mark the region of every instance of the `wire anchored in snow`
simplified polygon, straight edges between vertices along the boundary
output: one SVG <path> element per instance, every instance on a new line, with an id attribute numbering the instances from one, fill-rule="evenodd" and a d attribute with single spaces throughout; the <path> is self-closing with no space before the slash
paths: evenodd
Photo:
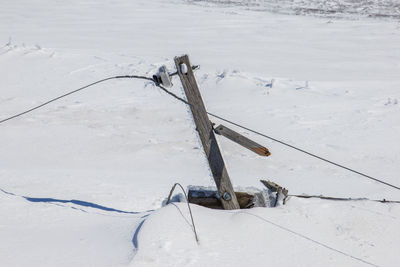
<path id="1" fill-rule="evenodd" d="M 281 225 L 277 223 L 273 222 L 258 215 L 250 213 L 250 212 L 241 211 L 237 213 L 240 213 L 247 214 L 255 217 L 269 224 L 281 229 L 285 231 L 293 234 L 299 237 L 314 243 L 320 246 L 342 255 L 348 257 L 352 259 L 368 265 L 377 267 L 379 266 L 375 264 L 367 261 L 361 258 L 342 251 L 323 243 L 313 239 L 309 237 Z"/>
<path id="2" fill-rule="evenodd" d="M 173 193 L 177 185 L 181 188 L 183 192 L 187 202 L 187 204 L 191 218 L 192 223 L 193 227 L 193 229 L 195 236 L 196 242 L 199 243 L 199 241 L 197 233 L 195 226 L 193 217 L 189 202 L 187 195 L 184 189 L 181 184 L 177 183 L 175 183 L 173 187 L 172 187 L 166 203 L 167 205 L 169 204 Z"/>

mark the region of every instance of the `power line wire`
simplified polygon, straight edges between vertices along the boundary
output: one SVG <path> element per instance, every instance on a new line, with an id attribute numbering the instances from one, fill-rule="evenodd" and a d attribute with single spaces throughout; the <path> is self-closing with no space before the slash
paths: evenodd
<path id="1" fill-rule="evenodd" d="M 318 159 L 333 165 L 349 171 L 355 173 L 359 175 L 394 188 L 400 191 L 400 187 L 394 185 L 381 180 L 350 168 L 337 163 L 312 153 L 300 148 L 296 147 L 285 142 L 272 137 L 257 131 L 224 118 L 220 116 L 207 111 L 206 112 L 207 114 L 213 117 L 243 129 L 271 140 L 301 152 Z M 156 85 L 162 89 L 170 95 L 182 102 L 188 105 L 193 105 L 185 100 L 158 84 Z"/>
<path id="2" fill-rule="evenodd" d="M 337 163 L 297 147 L 289 144 L 285 142 L 239 124 L 207 111 L 206 111 L 208 115 L 226 122 L 248 131 L 281 144 L 325 162 L 349 171 L 374 181 L 388 186 L 396 189 L 400 191 L 400 187 L 381 180 L 353 169 Z M 192 104 L 186 100 L 170 91 L 164 87 L 157 81 L 155 79 L 143 76 L 133 75 L 122 75 L 120 76 L 115 76 L 102 79 L 57 97 L 23 112 L 17 114 L 2 120 L 0 120 L 0 124 L 28 113 L 40 108 L 53 102 L 60 99 L 85 89 L 92 86 L 109 80 L 116 79 L 138 79 L 147 80 L 152 82 L 166 93 L 179 101 L 191 106 Z"/>
<path id="3" fill-rule="evenodd" d="M 305 235 L 290 229 L 263 217 L 246 211 L 240 211 L 236 213 L 238 214 L 243 213 L 243 214 L 247 214 L 257 218 L 267 223 L 283 230 L 299 237 L 309 241 L 320 246 L 332 251 L 343 255 L 352 259 L 363 263 L 369 265 L 377 267 L 379 266 L 375 264 L 361 258 L 335 248 L 316 240 Z"/>
<path id="4" fill-rule="evenodd" d="M 328 163 L 344 169 L 362 176 L 375 181 L 386 185 L 396 189 L 400 190 L 400 187 L 394 185 L 386 182 L 379 179 L 360 172 L 353 169 L 334 162 L 325 158 L 321 157 L 317 155 L 307 151 L 294 146 L 282 141 L 267 135 L 251 129 L 249 128 L 234 122 L 226 119 L 214 114 L 207 112 L 209 115 L 236 126 L 240 128 L 244 129 L 253 133 L 274 141 L 291 148 L 301 152 L 318 159 Z"/>
<path id="5" fill-rule="evenodd" d="M 0 120 L 0 124 L 13 119 L 21 116 L 31 112 L 42 107 L 60 99 L 70 95 L 78 92 L 94 85 L 110 80 L 114 79 L 131 78 L 147 80 L 154 82 L 153 79 L 146 77 L 142 76 L 130 75 L 126 75 L 124 76 L 115 76 L 102 79 L 74 90 L 62 95 L 47 101 L 39 105 L 22 112 L 14 115 L 10 117 Z"/>
<path id="6" fill-rule="evenodd" d="M 192 223 L 193 229 L 195 236 L 196 242 L 199 243 L 199 241 L 195 225 L 192 213 L 189 202 L 187 195 L 183 187 L 180 183 L 175 183 L 171 189 L 170 193 L 167 200 L 166 205 L 168 205 L 170 203 L 172 195 L 177 185 L 180 187 L 183 192 L 187 202 L 187 204 L 189 211 Z"/>
<path id="7" fill-rule="evenodd" d="M 384 203 L 400 203 L 400 201 L 393 200 L 389 200 L 383 199 L 382 200 L 376 199 L 371 199 L 363 197 L 357 198 L 353 198 L 349 197 L 349 198 L 338 197 L 334 197 L 319 195 L 306 195 L 302 194 L 302 195 L 291 194 L 286 195 L 289 197 L 306 198 L 317 198 L 326 200 L 343 201 L 370 201 Z"/>

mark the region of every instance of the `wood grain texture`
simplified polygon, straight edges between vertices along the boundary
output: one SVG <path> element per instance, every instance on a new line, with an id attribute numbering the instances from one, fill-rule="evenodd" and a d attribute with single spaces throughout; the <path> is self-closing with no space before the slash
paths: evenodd
<path id="1" fill-rule="evenodd" d="M 188 56 L 186 55 L 180 57 L 176 57 L 175 60 L 176 67 L 189 103 L 190 103 L 190 107 L 198 132 L 212 172 L 218 191 L 221 196 L 226 192 L 230 193 L 231 200 L 227 201 L 221 198 L 222 205 L 224 209 L 238 209 L 240 208 L 221 154 L 213 130 L 212 124 L 209 119 L 193 72 Z M 186 64 L 187 68 L 181 68 L 181 64 Z M 182 73 L 182 69 L 186 70 L 186 73 Z"/>
<path id="2" fill-rule="evenodd" d="M 271 154 L 267 148 L 257 143 L 238 133 L 234 131 L 223 125 L 220 125 L 214 129 L 216 133 L 225 137 L 254 152 L 259 155 L 263 156 L 267 156 L 271 155 Z"/>
<path id="3" fill-rule="evenodd" d="M 217 191 L 209 191 L 208 194 L 204 195 L 202 190 L 194 190 L 190 189 L 188 193 L 188 199 L 189 203 L 198 205 L 214 209 L 223 209 L 221 199 L 217 193 Z M 239 204 L 240 209 L 245 209 L 253 207 L 252 204 L 254 205 L 253 200 L 255 196 L 246 192 L 234 192 Z"/>

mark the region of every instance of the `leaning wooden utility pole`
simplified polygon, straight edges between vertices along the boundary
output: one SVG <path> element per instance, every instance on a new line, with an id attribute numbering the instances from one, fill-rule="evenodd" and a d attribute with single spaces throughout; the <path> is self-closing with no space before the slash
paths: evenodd
<path id="1" fill-rule="evenodd" d="M 222 205 L 224 209 L 239 209 L 240 207 L 233 189 L 233 187 L 228 174 L 218 145 L 213 130 L 213 126 L 209 119 L 200 93 L 188 56 L 185 55 L 180 57 L 176 57 L 175 60 L 176 67 L 184 89 L 196 126 L 205 152 L 215 181 Z"/>

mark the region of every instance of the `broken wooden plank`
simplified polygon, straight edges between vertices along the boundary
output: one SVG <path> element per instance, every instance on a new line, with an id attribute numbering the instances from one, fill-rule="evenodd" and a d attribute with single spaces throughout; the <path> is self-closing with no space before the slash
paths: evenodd
<path id="1" fill-rule="evenodd" d="M 260 180 L 261 183 L 273 192 L 277 192 L 279 188 L 283 188 L 281 186 L 273 182 L 265 180 Z"/>
<path id="2" fill-rule="evenodd" d="M 176 57 L 175 60 L 176 67 L 184 89 L 187 99 L 190 104 L 190 107 L 197 130 L 205 152 L 219 193 L 222 197 L 221 198 L 222 205 L 224 209 L 239 209 L 240 207 L 235 194 L 219 148 L 214 134 L 212 124 L 209 119 L 193 72 L 188 56 L 186 55 L 180 57 Z"/>
<path id="3" fill-rule="evenodd" d="M 238 133 L 234 131 L 223 125 L 220 125 L 214 129 L 215 133 L 216 133 L 225 137 L 254 152 L 262 156 L 267 156 L 271 155 L 271 154 L 267 148 L 257 143 Z"/>
<path id="4" fill-rule="evenodd" d="M 275 193 L 274 204 L 273 202 L 272 207 L 277 207 L 275 206 L 279 203 L 277 202 L 281 200 L 283 201 L 283 204 L 285 204 L 287 196 L 288 196 L 288 190 L 277 184 L 273 182 L 264 180 L 260 180 L 260 182 L 264 184 L 273 194 L 275 191 L 276 195 Z"/>
<path id="5" fill-rule="evenodd" d="M 188 199 L 190 203 L 213 209 L 223 209 L 222 202 L 221 204 L 221 199 L 217 191 L 211 190 L 196 190 L 190 189 L 188 193 Z M 234 192 L 239 203 L 240 209 L 245 209 L 250 208 L 254 206 L 253 200 L 255 196 L 254 194 L 250 194 L 246 192 Z"/>

